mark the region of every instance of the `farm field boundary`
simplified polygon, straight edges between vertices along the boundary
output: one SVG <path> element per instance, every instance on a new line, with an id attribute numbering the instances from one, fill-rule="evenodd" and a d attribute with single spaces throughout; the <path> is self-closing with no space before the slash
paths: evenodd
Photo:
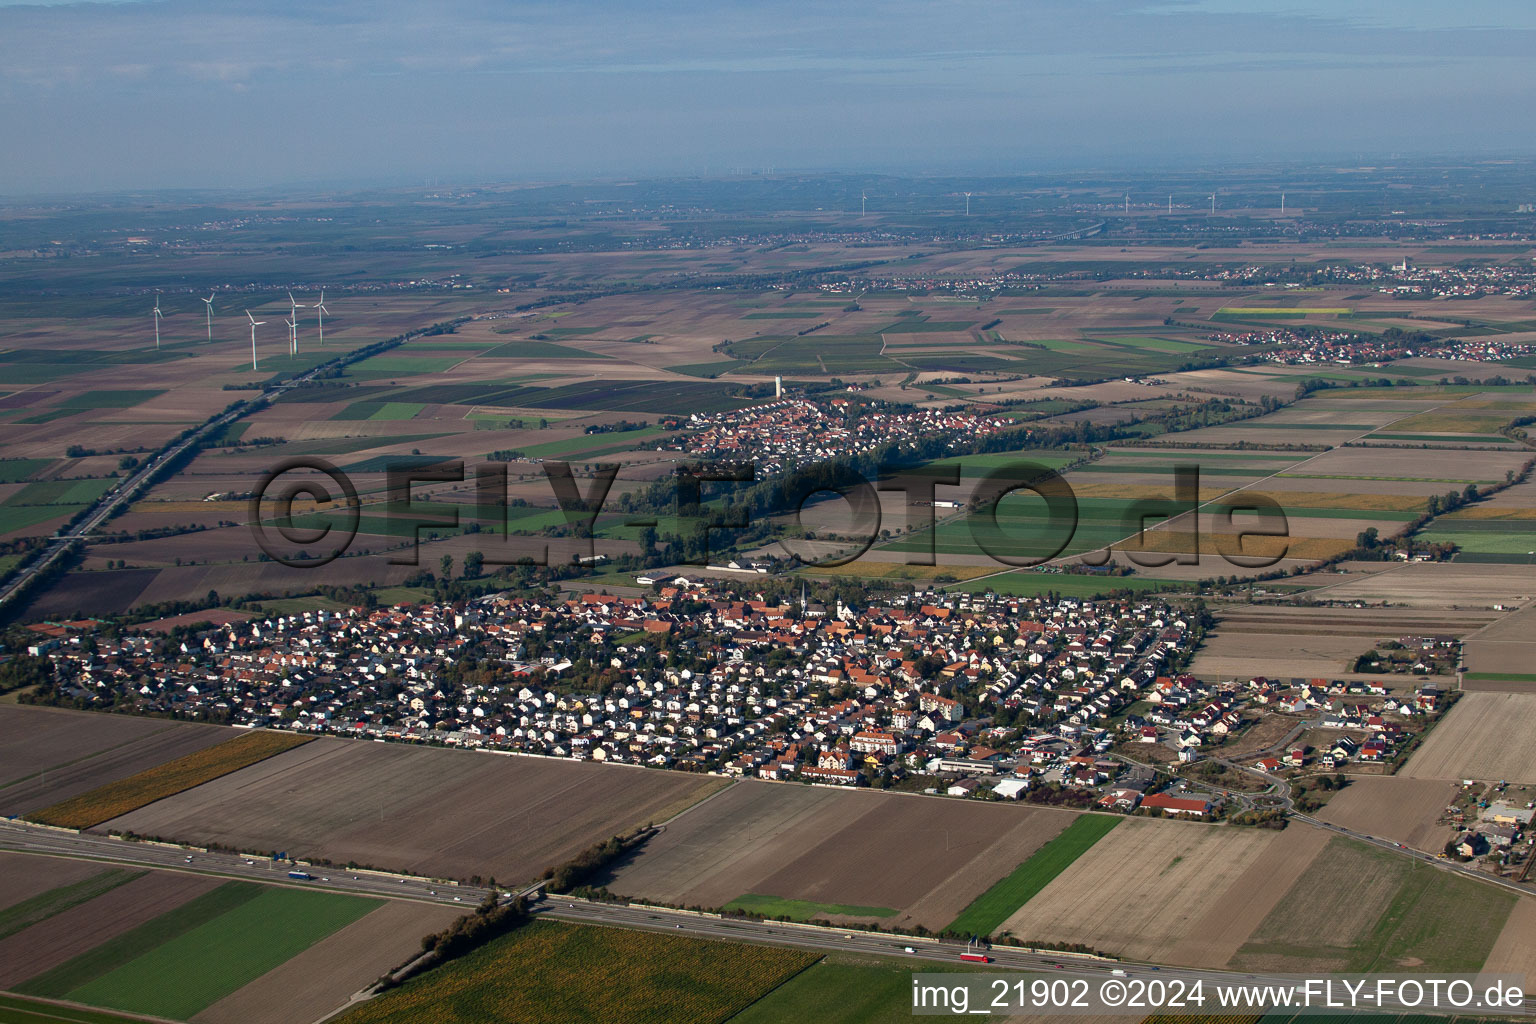
<path id="1" fill-rule="evenodd" d="M 277 754 L 309 742 L 311 738 L 271 732 L 250 732 L 201 751 L 181 757 L 27 815 L 30 821 L 62 828 L 85 829 L 257 763 Z"/>
<path id="2" fill-rule="evenodd" d="M 990 935 L 1051 881 L 1121 822 L 1120 818 L 1091 814 L 1078 818 L 1057 836 L 1047 842 L 1029 858 L 971 903 L 948 927 L 948 931 L 972 935 Z"/>

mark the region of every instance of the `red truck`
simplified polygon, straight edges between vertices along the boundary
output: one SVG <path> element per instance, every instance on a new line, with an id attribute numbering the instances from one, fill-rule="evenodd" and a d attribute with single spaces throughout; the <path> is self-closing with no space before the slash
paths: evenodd
<path id="1" fill-rule="evenodd" d="M 960 955 L 960 959 L 964 961 L 986 963 L 992 962 L 992 958 L 986 954 L 974 952 L 965 952 Z"/>

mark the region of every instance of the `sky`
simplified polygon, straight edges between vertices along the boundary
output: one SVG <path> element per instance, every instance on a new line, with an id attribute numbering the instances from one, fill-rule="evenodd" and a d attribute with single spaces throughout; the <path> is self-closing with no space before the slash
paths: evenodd
<path id="1" fill-rule="evenodd" d="M 1091 167 L 1461 155 L 1531 155 L 1536 146 L 1536 5 L 1517 0 L 1276 0 L 793 0 L 655 0 L 651 3 L 339 0 L 318 3 L 160 0 L 95 3 L 0 2 L 0 195 L 198 187 L 444 183 L 723 173 L 749 169 L 956 173 Z"/>

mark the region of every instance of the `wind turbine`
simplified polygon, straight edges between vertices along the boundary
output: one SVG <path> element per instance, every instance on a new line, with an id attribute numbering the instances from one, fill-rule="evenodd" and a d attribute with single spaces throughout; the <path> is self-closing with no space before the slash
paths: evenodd
<path id="1" fill-rule="evenodd" d="M 971 192 L 964 192 L 965 200 L 965 215 L 969 217 L 969 209 L 970 199 L 973 193 Z"/>
<path id="2" fill-rule="evenodd" d="M 154 318 L 156 347 L 157 351 L 160 347 L 160 322 L 163 316 L 159 303 L 159 298 L 160 294 L 157 290 L 155 305 L 152 311 Z"/>
<path id="3" fill-rule="evenodd" d="M 292 321 L 289 325 L 291 329 L 291 338 L 290 355 L 296 354 L 297 348 L 297 342 L 296 327 L 298 318 L 297 311 L 300 308 L 307 308 L 302 304 L 297 304 L 290 290 L 288 296 L 290 300 L 291 310 L 290 317 Z"/>
<path id="4" fill-rule="evenodd" d="M 256 327 L 265 323 L 264 321 L 255 321 L 248 309 L 247 314 L 250 323 L 252 358 L 252 367 L 254 372 L 257 368 L 256 343 L 255 337 L 256 335 Z"/>
<path id="5" fill-rule="evenodd" d="M 321 296 L 319 300 L 315 305 L 317 313 L 319 328 L 319 338 L 320 344 L 323 348 L 323 317 L 328 311 L 324 304 L 324 292 L 322 288 Z"/>
<path id="6" fill-rule="evenodd" d="M 861 191 L 861 217 L 865 215 L 866 209 L 867 195 L 865 192 Z"/>
<path id="7" fill-rule="evenodd" d="M 212 306 L 215 293 L 210 293 L 209 297 L 201 300 L 206 304 L 208 339 L 210 343 L 211 341 Z"/>

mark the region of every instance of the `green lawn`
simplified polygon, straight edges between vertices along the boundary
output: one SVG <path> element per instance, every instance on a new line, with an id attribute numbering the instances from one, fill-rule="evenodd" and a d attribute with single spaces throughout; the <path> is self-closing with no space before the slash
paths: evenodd
<path id="1" fill-rule="evenodd" d="M 968 935 L 990 936 L 1019 909 L 1091 847 L 1120 823 L 1121 818 L 1098 814 L 1086 814 L 1077 818 L 1057 836 L 1046 843 L 1028 859 L 974 900 L 949 926 L 949 930 Z"/>
<path id="2" fill-rule="evenodd" d="M 743 910 L 769 918 L 786 917 L 792 920 L 804 921 L 835 916 L 866 917 L 893 917 L 899 912 L 891 908 L 853 905 L 830 904 L 751 893 L 747 893 L 729 902 L 723 909 L 728 910 Z"/>
<path id="3" fill-rule="evenodd" d="M 258 896 L 197 927 L 152 948 L 127 963 L 67 993 L 69 1000 L 176 1019 L 187 1019 L 378 907 L 379 900 L 341 894 L 266 886 Z"/>

